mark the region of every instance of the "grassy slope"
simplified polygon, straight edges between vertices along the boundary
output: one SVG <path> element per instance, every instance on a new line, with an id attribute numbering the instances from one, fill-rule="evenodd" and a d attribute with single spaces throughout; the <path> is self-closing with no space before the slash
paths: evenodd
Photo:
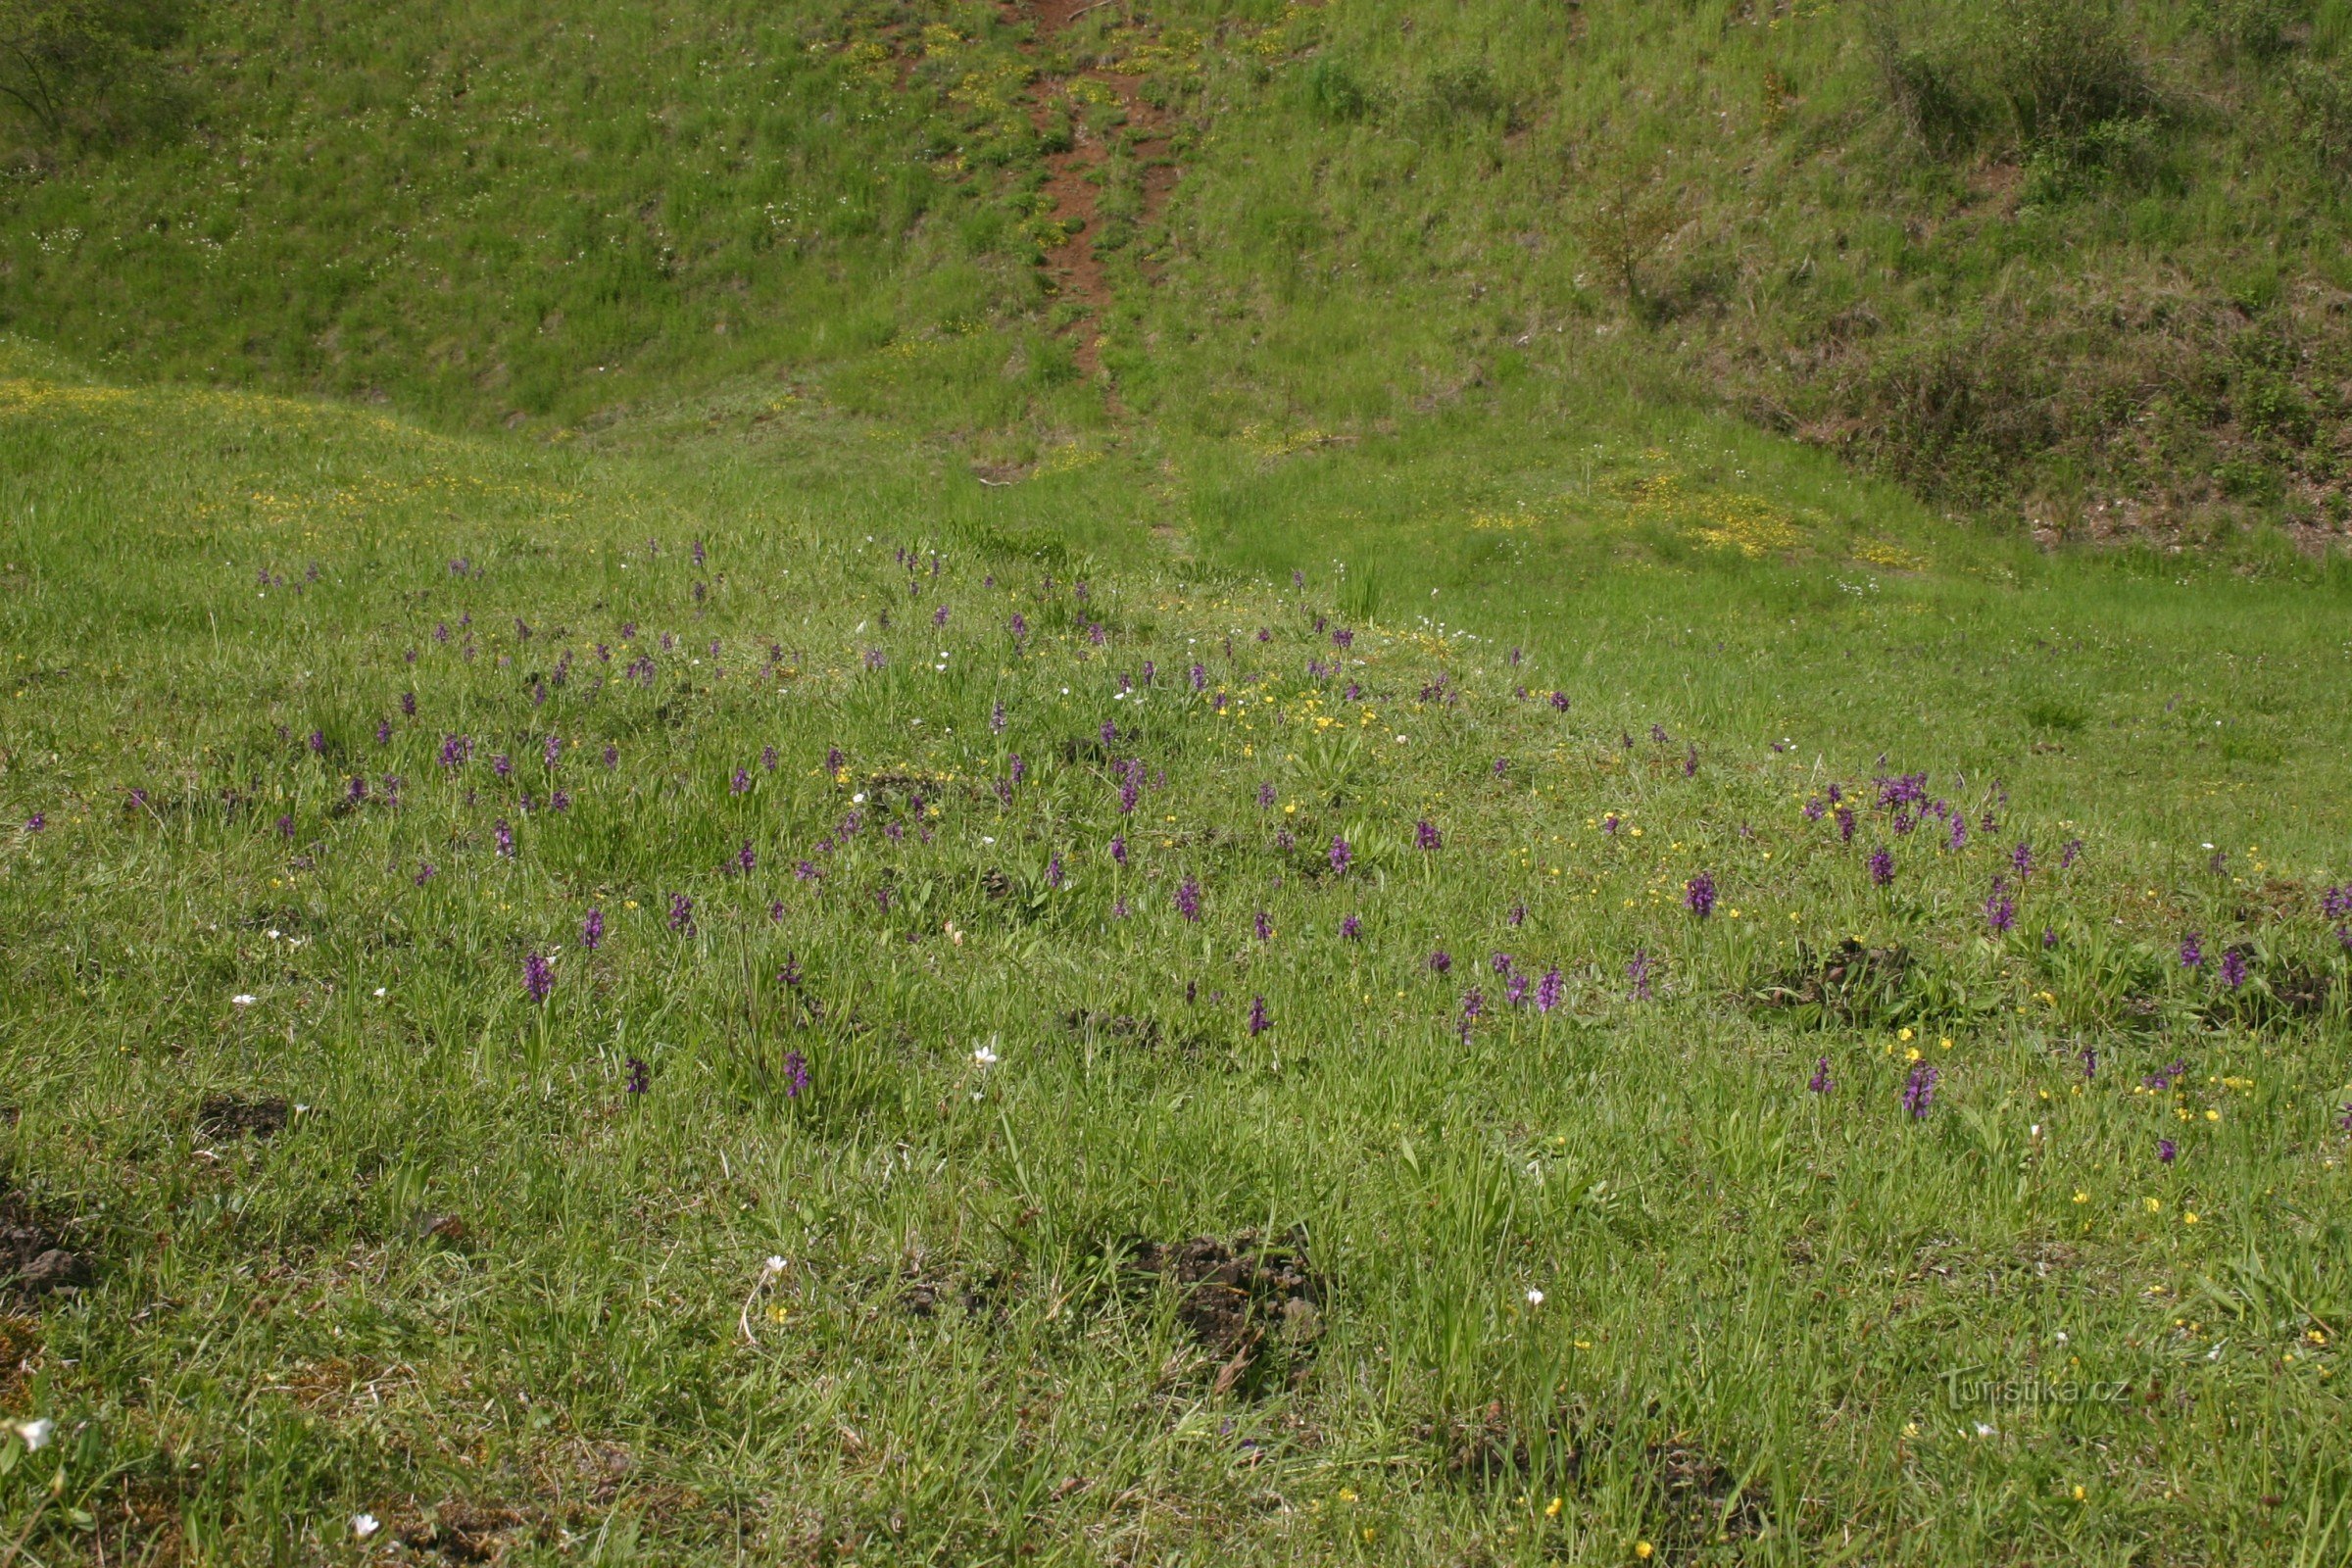
<path id="1" fill-rule="evenodd" d="M 1085 1558 L 1631 1560 L 1800 1559 L 1857 1540 L 1885 1561 L 2332 1558 L 2345 1541 L 2335 1361 L 2345 1147 L 2332 1122 L 2345 1016 L 2263 1021 L 2289 963 L 2346 964 L 2316 906 L 2343 838 L 2317 809 L 2343 756 L 2342 668 L 2313 659 L 2313 587 L 2062 576 L 2025 586 L 1893 574 L 1856 596 L 1766 559 L 1627 560 L 1504 661 L 1504 643 L 1347 614 L 1350 584 L 1321 567 L 1298 593 L 1137 561 L 1131 534 L 1044 573 L 1024 548 L 1090 511 L 1089 468 L 1004 493 L 877 467 L 870 431 L 803 429 L 788 462 L 552 453 L 247 394 L 115 390 L 18 353 L 0 389 L 5 754 L 0 850 L 13 1207 L 93 1261 L 83 1296 L 16 1303 L 10 1410 L 57 1418 L 62 1441 L 0 1478 L 6 1527 L 43 1555 L 355 1558 L 353 1514 L 426 1545 L 656 1561 Z M 1118 1272 L 1125 1244 L 1299 1225 L 1322 1292 L 1228 1394 L 1166 1293 Z M 1956 853 L 1867 808 L 1851 849 L 1797 808 L 1831 780 L 1934 763 L 1936 790 L 2000 820 Z M 1795 943 L 1856 934 L 1914 959 L 1866 1022 L 1816 1028 L 1751 999 L 1799 973 Z M 1950 1407 L 1940 1374 L 1971 1366 L 2007 1378 L 2132 1380 L 2126 1402 Z M 2065 762 L 1994 791 L 2005 681 L 2032 693 Z M 308 1106 L 270 1140 L 191 1131 L 199 1101 L 225 1092 Z M 2037 847 L 2016 938 L 1988 940 L 1981 903 L 2015 841 Z M 2186 928 L 2253 953 L 2241 994 L 2171 956 Z M 2285 764 L 2192 747 L 2224 696 Z M 1554 1013 L 1509 1004 L 1494 950 L 1565 982 Z M 2225 613 L 2238 674 L 2168 709 L 2163 673 L 2210 667 Z M 1148 771 L 1134 816 L 1091 742 L 1106 720 Z M 1352 703 L 1304 668 L 1338 653 L 1313 614 L 1353 626 Z M 1915 1047 L 1945 1075 L 1924 1122 L 1895 1103 Z M 1722 890 L 1703 925 L 1679 901 L 1700 869 Z M 555 956 L 552 1000 L 524 999 L 529 953 Z M 1893 889 L 1871 890 L 1861 853 L 1895 848 Z M 1658 998 L 1632 1001 L 1623 967 L 1642 949 Z M 1161 680 L 1142 707 L 1115 694 L 1151 659 Z M 2179 1057 L 2195 1070 L 2161 1095 L 2140 1078 Z"/>
<path id="2" fill-rule="evenodd" d="M 1997 6 L 1967 24 L 1938 8 L 1592 4 L 1569 14 L 1475 4 L 1436 18 L 1381 0 L 1316 10 L 1179 0 L 1139 19 L 1100 9 L 1046 41 L 987 5 L 567 7 L 563 16 L 410 2 L 350 19 L 269 0 L 235 0 L 206 23 L 199 131 L 180 144 L 80 162 L 11 187 L 0 241 L 10 323 L 105 365 L 199 379 L 390 395 L 460 418 L 574 420 L 699 387 L 792 384 L 1001 463 L 1108 428 L 1099 390 L 1073 384 L 1065 308 L 1041 290 L 1043 149 L 1074 116 L 1106 139 L 1107 367 L 1122 387 L 1129 438 L 1233 446 L 1239 436 L 1394 431 L 1479 389 L 1518 389 L 1511 418 L 1534 427 L 1621 385 L 1638 408 L 1688 397 L 1810 436 L 1956 505 L 2095 533 L 2137 522 L 2192 537 L 2251 517 L 2334 526 L 2345 358 L 2342 184 L 2305 134 L 2350 32 L 2343 4 L 2206 7 L 2297 17 L 2281 55 L 2230 51 L 2191 7 L 2117 10 L 2146 101 L 2096 169 L 2025 139 L 1990 96 L 2017 44 Z M 1142 175 L 1108 112 L 1068 96 L 1069 72 L 1103 61 L 1137 73 L 1177 117 L 1181 181 L 1161 224 L 1137 229 Z M 1981 98 L 1966 146 L 1932 155 L 1891 103 L 1872 28 L 1886 16 L 1900 44 Z M 1613 201 L 1665 215 L 1657 236 L 1634 246 L 1642 309 L 1620 297 L 1602 208 Z M 1042 133 L 1018 99 L 1034 76 L 1050 109 Z"/>

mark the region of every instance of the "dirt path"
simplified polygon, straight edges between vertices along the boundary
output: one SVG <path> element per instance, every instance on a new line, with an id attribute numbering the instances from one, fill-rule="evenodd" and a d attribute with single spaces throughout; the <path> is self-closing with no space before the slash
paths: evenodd
<path id="1" fill-rule="evenodd" d="M 1083 303 L 1087 314 L 1068 328 L 1076 339 L 1075 358 L 1083 375 L 1103 381 L 1114 414 L 1120 412 L 1116 388 L 1104 374 L 1101 362 L 1102 318 L 1112 298 L 1098 248 L 1102 235 L 1099 180 L 1111 149 L 1075 116 L 1070 147 L 1046 155 L 1045 192 L 1052 203 L 1052 216 L 1066 237 L 1047 254 L 1043 270 L 1056 298 Z M 1127 119 L 1124 133 L 1135 134 L 1132 152 L 1143 169 L 1143 212 L 1138 228 L 1147 229 L 1158 220 L 1178 176 L 1169 157 L 1169 117 L 1143 97 L 1141 77 L 1100 65 L 1078 73 L 1077 78 L 1039 76 L 1025 90 L 1033 124 L 1043 132 L 1072 79 L 1095 80 L 1115 94 Z M 1093 8 L 1079 0 L 1017 0 L 1004 8 L 1007 21 L 1033 21 L 1039 43 L 1053 38 Z M 1039 53 L 1035 42 L 1023 52 Z"/>

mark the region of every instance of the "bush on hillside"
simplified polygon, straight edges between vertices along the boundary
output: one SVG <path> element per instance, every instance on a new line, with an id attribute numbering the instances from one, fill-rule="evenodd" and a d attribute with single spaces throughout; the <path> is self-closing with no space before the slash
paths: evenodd
<path id="1" fill-rule="evenodd" d="M 2272 60 L 2291 50 L 2297 31 L 2309 23 L 2312 10 L 2311 0 L 2196 0 L 2190 12 L 2197 24 L 2226 56 L 2262 61 Z"/>
<path id="2" fill-rule="evenodd" d="M 30 132 L 37 147 L 47 152 L 72 144 L 102 144 L 176 126 L 184 117 L 187 97 L 169 67 L 168 54 L 185 38 L 192 17 L 191 0 L 0 0 L 0 100 Z"/>

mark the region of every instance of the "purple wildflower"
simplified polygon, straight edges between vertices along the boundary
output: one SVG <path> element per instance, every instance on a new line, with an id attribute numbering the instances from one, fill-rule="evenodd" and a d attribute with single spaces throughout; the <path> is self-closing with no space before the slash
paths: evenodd
<path id="1" fill-rule="evenodd" d="M 632 1054 L 626 1059 L 625 1066 L 626 1071 L 625 1092 L 632 1096 L 643 1096 L 650 1086 L 650 1070 L 646 1062 Z"/>
<path id="2" fill-rule="evenodd" d="M 2171 1089 L 2175 1081 L 2186 1075 L 2188 1069 L 2185 1060 L 2178 1059 L 2143 1079 L 2143 1087 L 2160 1094 Z"/>
<path id="3" fill-rule="evenodd" d="M 526 956 L 524 966 L 524 990 L 529 1001 L 534 1004 L 544 1003 L 551 994 L 554 980 L 552 965 L 540 953 L 533 951 Z"/>
<path id="4" fill-rule="evenodd" d="M 1835 819 L 1839 832 L 1841 843 L 1851 843 L 1857 824 L 1856 814 L 1850 807 L 1839 805 L 1835 811 Z"/>
<path id="5" fill-rule="evenodd" d="M 1109 844 L 1109 853 L 1114 863 L 1124 867 L 1128 862 L 1127 845 L 1122 834 L 1114 834 Z"/>
<path id="6" fill-rule="evenodd" d="M 808 1090 L 809 1079 L 808 1060 L 801 1052 L 796 1050 L 786 1053 L 781 1064 L 785 1080 L 785 1092 L 788 1098 L 797 1100 Z"/>
<path id="7" fill-rule="evenodd" d="M 1057 851 L 1050 858 L 1045 878 L 1047 884 L 1051 889 L 1058 890 L 1064 886 L 1066 879 L 1061 856 Z"/>
<path id="8" fill-rule="evenodd" d="M 1968 841 L 1968 825 L 1965 813 L 1955 813 L 1951 816 L 1947 847 L 1950 851 L 1957 852 L 1964 849 Z"/>
<path id="9" fill-rule="evenodd" d="M 378 745 L 387 745 L 391 741 L 393 730 L 389 719 L 379 719 L 375 732 L 375 737 Z"/>
<path id="10" fill-rule="evenodd" d="M 1262 996 L 1253 996 L 1248 1021 L 1249 1032 L 1253 1038 L 1271 1029 L 1273 1022 Z"/>
<path id="11" fill-rule="evenodd" d="M 2232 947 L 2225 953 L 2220 965 L 2220 976 L 2224 984 L 2231 990 L 2237 990 L 2245 984 L 2249 976 L 2247 963 L 2242 950 Z"/>
<path id="12" fill-rule="evenodd" d="M 1867 864 L 1872 885 L 1885 888 L 1893 881 L 1894 869 L 1893 858 L 1889 849 L 1881 846 L 1868 858 Z"/>
<path id="13" fill-rule="evenodd" d="M 307 743 L 309 750 L 315 754 L 322 755 L 326 749 L 326 740 L 321 729 L 315 729 L 308 736 Z"/>
<path id="14" fill-rule="evenodd" d="M 1253 917 L 1252 926 L 1255 939 L 1260 942 L 1268 941 L 1272 934 L 1272 925 L 1270 913 L 1264 910 L 1257 910 Z"/>
<path id="15" fill-rule="evenodd" d="M 1537 986 L 1535 1002 L 1539 1012 L 1547 1013 L 1557 1008 L 1563 999 L 1564 981 L 1560 971 L 1556 964 L 1548 967 Z"/>
<path id="16" fill-rule="evenodd" d="M 1645 949 L 1638 949 L 1627 963 L 1626 972 L 1632 987 L 1632 999 L 1638 1002 L 1647 1002 L 1652 1000 L 1651 974 L 1652 970 L 1652 961 Z"/>
<path id="17" fill-rule="evenodd" d="M 600 907 L 592 907 L 587 913 L 582 926 L 581 945 L 585 950 L 596 951 L 601 947 L 605 926 L 604 917 Z"/>
<path id="18" fill-rule="evenodd" d="M 1506 924 L 1514 928 L 1523 927 L 1528 916 L 1527 906 L 1522 900 L 1513 904 L 1505 915 Z"/>
<path id="19" fill-rule="evenodd" d="M 1275 788 L 1271 782 L 1262 782 L 1255 793 L 1256 804 L 1262 808 L 1269 808 L 1276 804 L 1277 796 Z"/>
<path id="20" fill-rule="evenodd" d="M 1939 1076 L 1938 1070 L 1922 1059 L 1912 1065 L 1901 1096 L 1901 1106 L 1906 1116 L 1914 1120 L 1924 1119 L 1930 1113 Z"/>
<path id="21" fill-rule="evenodd" d="M 2094 1047 L 2084 1046 L 2080 1054 L 2083 1071 L 2083 1075 L 2086 1080 L 2095 1079 L 2098 1068 L 2098 1056 Z"/>
<path id="22" fill-rule="evenodd" d="M 437 873 L 437 869 L 431 862 L 419 861 L 418 869 L 414 878 L 415 884 L 421 887 Z"/>
<path id="23" fill-rule="evenodd" d="M 2204 958 L 2200 932 L 2190 931 L 2183 936 L 2180 949 L 2180 961 L 2184 968 L 2195 969 L 2202 965 Z"/>
<path id="24" fill-rule="evenodd" d="M 1122 781 L 1119 794 L 1119 809 L 1122 814 L 1133 814 L 1140 800 L 1140 789 L 1132 773 Z"/>
<path id="25" fill-rule="evenodd" d="M 465 764 L 471 755 L 472 743 L 468 737 L 452 734 L 446 735 L 439 754 L 439 762 L 446 768 L 455 769 Z"/>
<path id="26" fill-rule="evenodd" d="M 404 716 L 414 717 L 416 710 L 416 700 L 414 692 L 410 691 L 403 694 L 400 705 Z"/>
<path id="27" fill-rule="evenodd" d="M 1714 909 L 1717 898 L 1716 886 L 1710 872 L 1701 871 L 1687 881 L 1684 902 L 1693 914 L 1702 920 L 1708 918 Z"/>
<path id="28" fill-rule="evenodd" d="M 798 989 L 803 982 L 803 971 L 797 960 L 797 954 L 788 953 L 784 965 L 777 975 L 778 983 L 790 989 Z"/>
<path id="29" fill-rule="evenodd" d="M 989 722 L 992 733 L 1003 733 L 1006 725 L 1006 712 L 1004 703 L 1000 700 L 994 704 Z"/>
<path id="30" fill-rule="evenodd" d="M 1443 948 L 1433 952 L 1427 960 L 1428 967 L 1434 972 L 1443 975 L 1450 970 L 1452 963 L 1450 956 Z"/>
<path id="31" fill-rule="evenodd" d="M 2160 1138 L 2157 1154 L 2160 1163 L 2169 1164 L 2174 1163 L 2178 1156 L 2178 1146 L 2172 1138 Z"/>
<path id="32" fill-rule="evenodd" d="M 1128 904 L 1123 896 L 1114 900 L 1111 909 L 1112 918 L 1121 919 L 1128 918 L 1131 911 Z"/>
<path id="33" fill-rule="evenodd" d="M 757 857 L 753 842 L 746 840 L 734 859 L 735 869 L 740 873 L 748 875 L 756 869 Z"/>
<path id="34" fill-rule="evenodd" d="M 513 858 L 515 853 L 512 828 L 505 818 L 500 818 L 494 823 L 493 836 L 497 855 L 503 858 Z"/>
<path id="35" fill-rule="evenodd" d="M 1816 1095 L 1826 1094 L 1835 1086 L 1829 1070 L 1830 1063 L 1828 1056 L 1823 1056 L 1818 1059 L 1816 1069 L 1807 1085 L 1809 1091 Z"/>
<path id="36" fill-rule="evenodd" d="M 1511 955 L 1503 952 L 1494 952 L 1491 957 L 1491 965 L 1494 973 L 1500 976 L 1506 976 L 1513 972 L 1514 962 Z"/>
<path id="37" fill-rule="evenodd" d="M 2061 869 L 2071 869 L 2080 857 L 2084 847 L 2084 841 L 2079 837 L 2068 842 L 2062 849 L 2060 862 Z"/>
<path id="38" fill-rule="evenodd" d="M 1548 700 L 1551 707 L 1555 711 L 1564 712 L 1568 710 L 1570 706 L 1570 701 L 1564 691 L 1554 690 Z"/>
<path id="39" fill-rule="evenodd" d="M 1427 818 L 1422 818 L 1416 824 L 1415 835 L 1416 849 L 1427 852 L 1439 851 L 1443 846 L 1443 836 L 1436 824 Z"/>
<path id="40" fill-rule="evenodd" d="M 2014 902 L 2001 879 L 1996 878 L 1984 901 L 1984 909 L 1988 928 L 1995 934 L 2006 934 L 2015 926 L 2016 910 Z"/>
<path id="41" fill-rule="evenodd" d="M 616 745 L 608 743 L 603 750 L 601 760 L 604 766 L 609 770 L 615 768 L 619 760 L 619 751 Z"/>
<path id="42" fill-rule="evenodd" d="M 1016 650 L 1025 644 L 1029 628 L 1024 616 L 1016 611 L 1008 620 L 1008 628 L 1016 645 Z"/>
<path id="43" fill-rule="evenodd" d="M 1329 861 L 1335 873 L 1345 875 L 1348 869 L 1352 857 L 1351 847 L 1344 836 L 1334 836 L 1329 851 Z"/>
<path id="44" fill-rule="evenodd" d="M 752 787 L 752 779 L 748 770 L 738 765 L 730 779 L 730 793 L 741 795 L 749 792 Z"/>
<path id="45" fill-rule="evenodd" d="M 1276 840 L 1276 845 L 1279 850 L 1287 853 L 1296 848 L 1296 836 L 1289 828 L 1285 827 L 1277 831 Z"/>
<path id="46" fill-rule="evenodd" d="M 1505 990 L 1505 1000 L 1508 1005 L 1516 1007 L 1524 1004 L 1530 985 L 1528 977 L 1523 973 L 1514 972 L 1508 977 Z"/>
<path id="47" fill-rule="evenodd" d="M 1355 915 L 1351 913 L 1343 917 L 1340 927 L 1340 932 L 1344 940 L 1355 940 L 1361 937 L 1361 920 Z"/>
<path id="48" fill-rule="evenodd" d="M 2323 918 L 2329 920 L 2336 920 L 2352 914 L 2352 884 L 2330 886 L 2323 894 L 2322 906 Z"/>
<path id="49" fill-rule="evenodd" d="M 1198 881 L 1188 874 L 1174 896 L 1174 905 L 1186 921 L 1198 921 L 1200 915 L 1201 892 Z"/>
<path id="50" fill-rule="evenodd" d="M 672 894 L 669 905 L 668 923 L 670 930 L 691 935 L 695 928 L 693 917 L 694 901 L 683 892 Z"/>
<path id="51" fill-rule="evenodd" d="M 2021 882 L 2034 874 L 2035 867 L 2030 843 L 2021 841 L 2014 849 L 2011 856 L 2011 864 Z"/>

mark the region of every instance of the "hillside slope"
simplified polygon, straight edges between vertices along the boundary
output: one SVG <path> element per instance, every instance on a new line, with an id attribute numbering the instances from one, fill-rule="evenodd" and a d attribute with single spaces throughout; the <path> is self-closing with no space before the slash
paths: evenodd
<path id="1" fill-rule="evenodd" d="M 2344 169 L 2352 144 L 2344 0 L 2215 0 L 2195 6 L 2011 0 L 1986 8 L 1709 0 L 1526 8 L 1480 0 L 1438 15 L 1389 0 L 1310 7 L 1170 0 L 1149 6 L 588 4 L 562 10 L 407 0 L 353 15 L 276 0 L 225 0 L 201 15 L 188 49 L 193 122 L 178 140 L 33 155 L 0 200 L 0 322 L 137 373 L 387 397 L 448 418 L 560 429 L 685 395 L 809 395 L 930 436 L 1000 478 L 1089 433 L 1120 445 L 1330 441 L 1402 432 L 1434 412 L 1486 396 L 1503 427 L 1546 432 L 1595 402 L 1715 405 L 1894 477 L 1941 507 L 2028 522 L 2043 539 L 2124 533 L 2179 543 L 2277 521 L 2312 544 L 2342 529 L 2347 350 Z"/>

